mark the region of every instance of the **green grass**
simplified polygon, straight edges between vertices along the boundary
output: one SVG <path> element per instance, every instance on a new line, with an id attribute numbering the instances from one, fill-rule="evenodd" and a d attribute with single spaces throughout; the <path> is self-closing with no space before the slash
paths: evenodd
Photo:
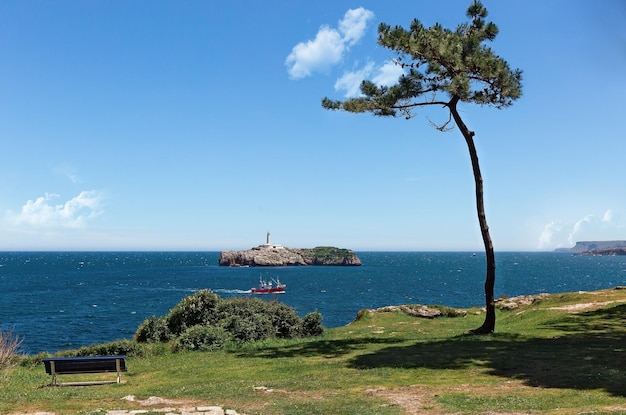
<path id="1" fill-rule="evenodd" d="M 432 414 L 527 413 L 557 414 L 626 413 L 626 290 L 608 290 L 591 293 L 553 295 L 534 304 L 507 311 L 498 311 L 497 333 L 489 336 L 471 336 L 463 333 L 480 325 L 484 317 L 479 309 L 468 310 L 467 317 L 429 319 L 416 319 L 397 311 L 380 313 L 361 312 L 357 321 L 345 327 L 328 330 L 323 337 L 304 340 L 267 341 L 237 349 L 207 352 L 166 353 L 128 360 L 129 372 L 123 375 L 123 384 L 85 387 L 44 387 L 51 381 L 40 364 L 17 367 L 5 375 L 0 390 L 0 413 L 51 411 L 61 414 L 97 414 L 106 409 L 139 409 L 138 404 L 120 399 L 128 394 L 143 399 L 156 396 L 206 405 L 217 405 L 246 414 L 333 414 L 410 414 L 410 409 Z M 61 376 L 60 381 L 72 381 L 73 377 Z M 584 308 L 575 304 L 597 304 Z M 88 380 L 98 375 L 84 375 Z"/>

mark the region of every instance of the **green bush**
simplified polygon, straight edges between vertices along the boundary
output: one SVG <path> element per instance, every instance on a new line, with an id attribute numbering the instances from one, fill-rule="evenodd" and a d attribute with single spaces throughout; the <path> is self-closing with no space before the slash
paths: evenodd
<path id="1" fill-rule="evenodd" d="M 144 321 L 138 328 L 134 336 L 134 340 L 142 343 L 163 342 L 167 342 L 173 337 L 165 318 L 157 318 L 156 316 L 152 316 Z"/>
<path id="2" fill-rule="evenodd" d="M 252 314 L 248 315 L 233 315 L 221 321 L 223 329 L 230 333 L 234 340 L 241 343 L 264 340 L 271 336 L 273 329 L 271 321 L 267 316 L 260 314 Z"/>
<path id="3" fill-rule="evenodd" d="M 144 349 L 141 344 L 130 340 L 119 340 L 117 341 L 101 344 L 97 344 L 89 346 L 84 346 L 75 351 L 65 352 L 59 352 L 63 355 L 74 356 L 93 356 L 116 355 L 123 355 L 128 357 L 135 356 L 144 356 Z"/>
<path id="4" fill-rule="evenodd" d="M 166 318 L 167 325 L 171 333 L 175 335 L 179 335 L 189 328 L 198 325 L 202 325 L 215 322 L 215 316 L 214 310 L 220 299 L 218 295 L 208 290 L 200 290 L 194 294 L 185 298 L 170 311 Z"/>
<path id="5" fill-rule="evenodd" d="M 266 309 L 269 303 L 266 302 L 258 298 L 238 297 L 232 297 L 234 298 L 223 299 L 220 301 L 215 310 L 217 320 L 223 320 L 231 316 L 248 316 L 252 314 L 266 314 Z"/>
<path id="6" fill-rule="evenodd" d="M 222 347 L 227 339 L 240 343 L 277 338 L 291 339 L 304 336 L 308 337 L 320 335 L 323 331 L 321 314 L 317 312 L 307 316 L 304 320 L 299 317 L 295 310 L 277 301 L 268 302 L 258 298 L 238 297 L 223 299 L 209 290 L 202 290 L 182 299 L 180 303 L 173 307 L 165 317 L 150 317 L 139 326 L 134 336 L 134 340 L 139 343 L 152 343 L 156 345 L 175 339 L 172 350 L 210 350 Z M 151 351 L 146 349 L 146 353 Z"/>
<path id="7" fill-rule="evenodd" d="M 274 337 L 281 338 L 287 339 L 301 337 L 303 327 L 302 326 L 303 322 L 294 309 L 276 301 L 274 301 L 266 305 L 266 312 L 271 319 L 274 331 Z"/>
<path id="8" fill-rule="evenodd" d="M 302 336 L 307 337 L 313 337 L 322 335 L 324 331 L 322 324 L 322 316 L 318 311 L 307 314 L 304 318 L 302 325 Z"/>
<path id="9" fill-rule="evenodd" d="M 231 334 L 234 339 L 238 342 L 256 341 L 265 339 L 272 335 L 272 325 L 271 321 L 266 315 L 265 309 L 268 303 L 256 298 L 252 299 L 248 298 L 231 298 L 229 299 L 223 299 L 218 305 L 216 309 L 216 314 L 219 321 L 218 324 Z"/>
<path id="10" fill-rule="evenodd" d="M 189 351 L 195 350 L 200 351 L 209 351 L 223 348 L 225 343 L 229 340 L 229 335 L 223 328 L 204 325 L 197 325 L 187 329 L 186 331 L 179 336 L 174 345 L 173 350 L 174 352 L 186 350 Z"/>
<path id="11" fill-rule="evenodd" d="M 267 302 L 257 298 L 233 298 L 222 300 L 217 306 L 216 313 L 221 325 L 232 334 L 238 341 L 261 340 L 268 338 L 294 338 L 300 335 L 302 327 L 302 320 L 293 309 L 277 301 Z"/>

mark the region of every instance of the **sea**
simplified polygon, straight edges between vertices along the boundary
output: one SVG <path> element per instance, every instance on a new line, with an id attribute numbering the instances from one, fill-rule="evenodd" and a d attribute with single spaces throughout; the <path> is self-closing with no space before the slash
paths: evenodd
<path id="1" fill-rule="evenodd" d="M 285 267 L 224 267 L 218 265 L 219 252 L 0 252 L 0 329 L 18 336 L 22 341 L 19 352 L 27 354 L 73 349 L 88 345 L 132 338 L 138 326 L 150 316 L 163 316 L 185 297 L 201 289 L 208 289 L 223 297 L 256 297 L 270 301 L 277 300 L 295 309 L 301 317 L 316 310 L 322 314 L 324 326 L 330 328 L 348 325 L 360 310 L 406 304 L 439 304 L 454 307 L 483 306 L 484 300 L 485 254 L 478 252 L 357 252 L 363 265 L 354 267 L 331 266 Z M 496 297 L 597 290 L 626 285 L 626 256 L 575 256 L 567 253 L 545 252 L 496 252 Z M 261 279 L 277 279 L 286 285 L 285 293 L 265 295 L 254 294 L 250 291 Z"/>

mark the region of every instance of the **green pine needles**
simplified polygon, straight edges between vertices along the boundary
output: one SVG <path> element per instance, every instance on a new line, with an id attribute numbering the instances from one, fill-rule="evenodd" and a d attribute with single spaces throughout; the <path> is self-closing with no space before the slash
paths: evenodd
<path id="1" fill-rule="evenodd" d="M 471 22 L 460 24 L 455 31 L 443 27 L 438 23 L 427 29 L 415 18 L 407 30 L 400 26 L 390 26 L 382 22 L 378 29 L 378 43 L 392 50 L 398 55 L 394 62 L 405 69 L 405 74 L 399 78 L 398 83 L 392 86 L 379 86 L 368 80 L 363 81 L 361 85 L 362 96 L 341 101 L 324 98 L 322 104 L 324 108 L 352 112 L 369 112 L 381 116 L 402 116 L 412 119 L 414 108 L 427 105 L 439 105 L 448 106 L 452 100 L 504 108 L 520 97 L 522 92 L 522 73 L 519 69 L 511 70 L 507 62 L 495 54 L 484 42 L 495 40 L 499 28 L 493 23 L 484 21 L 488 11 L 478 0 L 468 7 L 467 15 Z"/>

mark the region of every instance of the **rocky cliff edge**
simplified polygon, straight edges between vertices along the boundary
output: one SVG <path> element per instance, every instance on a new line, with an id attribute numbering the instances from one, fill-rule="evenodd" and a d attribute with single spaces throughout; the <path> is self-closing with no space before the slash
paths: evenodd
<path id="1" fill-rule="evenodd" d="M 357 255 L 351 250 L 332 247 L 319 247 L 308 249 L 277 247 L 256 247 L 248 250 L 236 251 L 221 251 L 218 265 L 225 266 L 296 266 L 319 265 L 350 266 L 360 266 L 361 262 Z"/>
<path id="2" fill-rule="evenodd" d="M 616 253 L 626 251 L 626 240 L 616 240 L 612 241 L 577 241 L 575 246 L 571 248 L 562 248 L 556 249 L 556 252 L 566 252 L 576 254 L 602 254 L 602 251 L 607 251 L 616 250 L 616 252 L 611 255 L 622 255 L 624 253 Z M 612 253 L 606 253 L 608 256 Z"/>

